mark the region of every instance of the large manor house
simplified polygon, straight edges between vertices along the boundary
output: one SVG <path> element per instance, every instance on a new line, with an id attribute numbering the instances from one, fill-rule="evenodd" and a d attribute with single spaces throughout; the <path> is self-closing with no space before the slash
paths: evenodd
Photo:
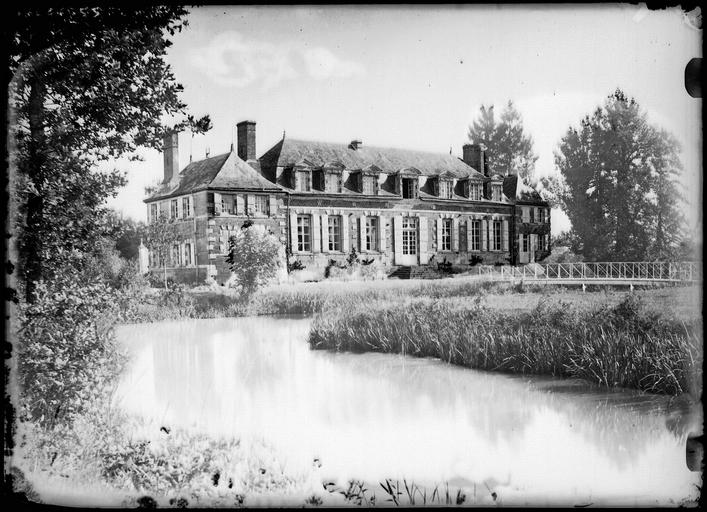
<path id="1" fill-rule="evenodd" d="M 377 260 L 392 271 L 400 267 L 450 264 L 463 267 L 477 265 L 515 265 L 538 261 L 549 254 L 550 208 L 537 192 L 516 175 L 497 175 L 489 168 L 483 145 L 465 144 L 461 158 L 451 154 L 369 146 L 358 140 L 342 143 L 297 140 L 285 137 L 257 158 L 256 153 L 256 122 L 246 120 L 237 124 L 237 143 L 229 152 L 192 162 L 179 171 L 178 133 L 166 135 L 164 143 L 164 179 L 146 200 L 149 223 L 165 217 L 176 222 L 180 239 L 176 241 L 166 264 L 168 274 L 177 282 L 204 282 L 209 276 L 223 284 L 231 275 L 226 260 L 229 239 L 247 220 L 279 238 L 290 265 L 298 261 L 308 269 L 323 269 L 331 261 L 344 262 L 353 250 L 363 258 Z M 149 269 L 162 270 L 164 262 L 155 253 L 149 253 Z"/>

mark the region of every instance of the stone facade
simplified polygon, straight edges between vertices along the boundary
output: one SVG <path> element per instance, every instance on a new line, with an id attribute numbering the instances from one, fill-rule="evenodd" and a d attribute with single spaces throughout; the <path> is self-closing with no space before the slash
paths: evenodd
<path id="1" fill-rule="evenodd" d="M 164 142 L 170 158 L 165 157 L 165 181 L 146 201 L 150 222 L 162 212 L 176 221 L 181 238 L 167 266 L 168 275 L 178 282 L 202 282 L 210 276 L 223 285 L 231 275 L 226 262 L 229 237 L 248 220 L 274 235 L 283 243 L 289 264 L 298 262 L 311 270 L 322 270 L 332 261 L 343 263 L 352 251 L 390 267 L 448 263 L 456 266 L 517 264 L 538 261 L 549 253 L 550 206 L 518 178 L 494 175 L 488 168 L 484 151 L 479 146 L 465 145 L 462 159 L 449 155 L 385 148 L 370 148 L 355 140 L 347 145 L 284 139 L 255 160 L 255 122 L 239 122 L 237 151 L 192 163 L 177 175 L 173 164 L 178 155 L 176 138 L 171 134 Z M 150 270 L 161 271 L 161 263 L 150 257 Z"/>

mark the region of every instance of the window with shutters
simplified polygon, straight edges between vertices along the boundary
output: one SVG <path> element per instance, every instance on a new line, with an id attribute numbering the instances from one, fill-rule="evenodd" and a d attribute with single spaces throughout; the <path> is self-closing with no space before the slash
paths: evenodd
<path id="1" fill-rule="evenodd" d="M 369 217 L 365 219 L 366 223 L 365 228 L 365 233 L 366 237 L 365 242 L 365 251 L 374 251 L 378 250 L 378 217 Z"/>
<path id="2" fill-rule="evenodd" d="M 481 220 L 470 220 L 469 241 L 469 251 L 481 251 Z"/>
<path id="3" fill-rule="evenodd" d="M 403 217 L 402 222 L 402 251 L 403 255 L 417 255 L 417 217 Z"/>
<path id="4" fill-rule="evenodd" d="M 341 174 L 337 173 L 326 173 L 325 178 L 324 191 L 328 193 L 339 193 L 342 191 L 341 187 L 342 183 L 342 179 Z"/>
<path id="5" fill-rule="evenodd" d="M 492 224 L 491 249 L 489 250 L 496 251 L 500 251 L 502 247 L 502 221 L 493 221 Z"/>
<path id="6" fill-rule="evenodd" d="M 521 210 L 522 214 L 521 215 L 521 219 L 523 223 L 527 223 L 530 222 L 530 218 L 529 209 L 528 207 L 522 207 Z"/>
<path id="7" fill-rule="evenodd" d="M 452 219 L 442 219 L 441 232 L 440 251 L 452 251 Z"/>
<path id="8" fill-rule="evenodd" d="M 362 189 L 362 193 L 368 195 L 376 195 L 376 176 L 365 176 L 364 174 L 363 178 Z"/>
<path id="9" fill-rule="evenodd" d="M 328 251 L 333 252 L 341 251 L 341 216 L 328 216 Z"/>
<path id="10" fill-rule="evenodd" d="M 297 248 L 299 252 L 311 252 L 311 215 L 297 215 Z"/>
<path id="11" fill-rule="evenodd" d="M 187 218 L 191 217 L 191 199 L 188 195 L 187 197 L 182 198 L 182 214 L 183 218 Z"/>
<path id="12" fill-rule="evenodd" d="M 184 256 L 184 265 L 189 267 L 192 263 L 191 258 L 191 244 L 189 243 L 185 243 Z"/>
<path id="13" fill-rule="evenodd" d="M 150 205 L 150 222 L 154 223 L 158 221 L 158 204 L 154 203 Z"/>
<path id="14" fill-rule="evenodd" d="M 311 171 L 296 171 L 296 185 L 295 187 L 297 191 L 306 192 L 311 191 Z"/>
<path id="15" fill-rule="evenodd" d="M 253 198 L 254 203 L 252 209 L 254 214 L 258 215 L 265 216 L 269 215 L 269 196 L 265 195 L 254 195 Z"/>
<path id="16" fill-rule="evenodd" d="M 178 199 L 174 199 L 170 201 L 170 218 L 172 219 L 176 219 L 178 214 Z"/>

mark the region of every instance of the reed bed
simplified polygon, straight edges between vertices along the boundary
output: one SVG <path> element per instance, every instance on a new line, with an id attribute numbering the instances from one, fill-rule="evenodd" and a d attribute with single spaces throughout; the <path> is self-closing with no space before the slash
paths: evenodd
<path id="1" fill-rule="evenodd" d="M 370 351 L 438 358 L 449 363 L 482 370 L 579 378 L 604 386 L 633 388 L 649 392 L 676 395 L 686 392 L 699 394 L 701 383 L 702 345 L 702 322 L 697 317 L 687 320 L 649 308 L 634 294 L 629 294 L 618 305 L 587 308 L 556 300 L 542 302 L 532 310 L 510 314 L 501 309 L 486 308 L 480 298 L 465 305 L 457 301 L 424 299 L 395 302 L 367 301 L 340 311 L 330 310 L 315 317 L 309 336 L 309 344 L 314 349 L 356 352 Z"/>

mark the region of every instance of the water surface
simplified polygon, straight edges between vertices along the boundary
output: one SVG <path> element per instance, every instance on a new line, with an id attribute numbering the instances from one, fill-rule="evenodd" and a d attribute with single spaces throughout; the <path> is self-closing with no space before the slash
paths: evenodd
<path id="1" fill-rule="evenodd" d="M 439 483 L 494 490 L 503 504 L 572 504 L 671 505 L 696 496 L 700 475 L 686 468 L 685 445 L 689 431 L 695 429 L 695 419 L 671 407 L 667 397 L 590 389 L 575 382 L 502 375 L 454 367 L 435 360 L 384 354 L 341 354 L 310 350 L 306 342 L 310 319 L 259 317 L 251 318 L 196 320 L 119 327 L 118 336 L 134 357 L 116 396 L 122 408 L 160 426 L 181 427 L 218 436 L 263 439 L 274 447 L 283 466 L 294 470 L 312 466 L 313 459 L 320 459 L 322 477 L 344 483 L 351 477 L 372 482 L 398 477 L 428 485 Z"/>

